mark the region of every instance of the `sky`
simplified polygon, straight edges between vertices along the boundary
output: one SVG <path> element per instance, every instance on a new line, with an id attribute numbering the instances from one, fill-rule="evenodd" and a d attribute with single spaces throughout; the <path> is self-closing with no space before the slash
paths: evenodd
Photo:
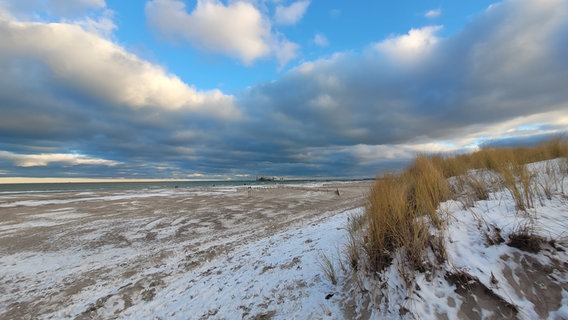
<path id="1" fill-rule="evenodd" d="M 363 178 L 400 168 L 418 153 L 458 153 L 474 151 L 483 146 L 531 143 L 567 133 L 568 121 L 568 0 L 432 1 L 248 0 L 155 0 L 135 1 L 109 0 L 0 0 L 0 180 L 15 177 L 158 179 L 253 179 L 258 176 Z"/>

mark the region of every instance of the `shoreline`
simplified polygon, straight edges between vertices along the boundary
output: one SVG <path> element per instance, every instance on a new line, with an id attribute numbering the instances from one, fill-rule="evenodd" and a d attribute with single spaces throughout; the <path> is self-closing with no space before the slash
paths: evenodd
<path id="1" fill-rule="evenodd" d="M 295 179 L 287 180 L 264 181 L 250 180 L 180 180 L 176 181 L 172 180 L 141 181 L 83 182 L 66 182 L 44 183 L 8 183 L 4 184 L 0 183 L 0 202 L 4 196 L 15 195 L 26 195 L 44 193 L 101 192 L 124 192 L 150 190 L 166 190 L 179 189 L 183 190 L 199 188 L 226 187 L 261 186 L 284 185 L 296 185 L 332 183 L 350 183 L 374 181 L 370 179 L 325 180 L 309 179 L 305 180 Z"/>
<path id="2" fill-rule="evenodd" d="M 262 179 L 223 179 L 217 178 L 205 179 L 164 179 L 156 178 L 142 179 L 120 178 L 68 178 L 46 177 L 0 177 L 0 185 L 16 185 L 23 184 L 27 185 L 44 184 L 72 184 L 95 183 L 99 183 L 103 184 L 108 183 L 174 183 L 178 182 L 183 183 L 217 182 L 222 183 L 233 183 L 237 184 L 259 182 L 272 182 L 276 183 L 299 182 L 339 182 L 343 181 L 352 182 L 373 180 L 376 178 L 336 178 L 332 177 L 316 178 L 304 177 L 292 178 L 270 179 L 266 180 Z"/>

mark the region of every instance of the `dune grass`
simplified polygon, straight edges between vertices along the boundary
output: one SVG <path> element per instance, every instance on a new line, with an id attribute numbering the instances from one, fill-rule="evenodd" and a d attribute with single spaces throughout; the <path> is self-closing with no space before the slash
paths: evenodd
<path id="1" fill-rule="evenodd" d="M 337 285 L 337 275 L 333 261 L 324 253 L 320 251 L 320 257 L 319 261 L 320 267 L 326 277 L 333 285 Z"/>
<path id="2" fill-rule="evenodd" d="M 447 199 L 450 195 L 449 186 L 440 169 L 427 156 L 418 156 L 412 165 L 406 171 L 399 175 L 386 175 L 376 180 L 371 192 L 366 210 L 369 225 L 365 250 L 369 258 L 371 269 L 375 271 L 382 269 L 390 264 L 394 252 L 400 248 L 403 248 L 406 259 L 413 268 L 422 269 L 427 261 L 424 260 L 424 253 L 427 247 L 432 243 L 428 226 L 432 225 L 439 229 L 442 227 L 442 221 L 436 211 L 439 203 Z"/>
<path id="3" fill-rule="evenodd" d="M 351 239 L 348 250 L 349 264 L 356 269 L 363 265 L 357 260 L 362 258 L 356 246 L 361 245 L 367 261 L 366 265 L 368 270 L 375 274 L 391 264 L 395 253 L 404 255 L 407 269 L 421 271 L 443 263 L 445 255 L 443 236 L 445 222 L 443 216 L 439 214 L 438 207 L 441 202 L 467 195 L 464 205 L 473 205 L 474 201 L 487 199 L 494 188 L 508 190 L 512 196 L 518 211 L 526 211 L 534 206 L 534 202 L 540 193 L 531 173 L 525 164 L 558 158 L 564 158 L 557 171 L 568 171 L 568 143 L 566 139 L 557 138 L 532 147 L 500 148 L 485 148 L 471 154 L 450 156 L 438 155 L 419 155 L 409 167 L 400 174 L 387 174 L 377 178 L 369 194 L 365 214 L 367 227 L 350 230 Z M 471 174 L 472 171 L 492 172 L 496 179 L 489 181 L 475 174 Z M 554 186 L 555 181 L 547 181 L 540 188 L 548 198 L 551 190 Z M 357 234 L 362 241 L 356 241 Z M 452 176 L 454 183 L 450 183 Z"/>

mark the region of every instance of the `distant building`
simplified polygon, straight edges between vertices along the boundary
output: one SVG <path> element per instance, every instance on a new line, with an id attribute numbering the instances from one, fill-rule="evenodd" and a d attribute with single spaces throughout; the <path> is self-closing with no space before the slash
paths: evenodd
<path id="1" fill-rule="evenodd" d="M 265 176 L 261 176 L 256 178 L 257 181 L 283 181 L 284 179 L 283 177 Z"/>

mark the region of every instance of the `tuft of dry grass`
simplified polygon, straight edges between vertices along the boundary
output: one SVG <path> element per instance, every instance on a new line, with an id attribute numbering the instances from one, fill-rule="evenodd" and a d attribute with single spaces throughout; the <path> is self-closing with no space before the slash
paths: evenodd
<path id="1" fill-rule="evenodd" d="M 558 171 L 561 171 L 560 166 L 555 166 L 551 163 L 547 163 L 546 167 L 544 168 L 545 174 L 538 182 L 538 184 L 541 188 L 542 191 L 547 199 L 550 200 L 552 199 L 553 192 L 558 190 L 558 184 L 562 181 L 558 177 Z"/>
<path id="2" fill-rule="evenodd" d="M 534 194 L 531 183 L 533 176 L 528 171 L 525 165 L 516 165 L 510 164 L 501 166 L 498 170 L 503 179 L 503 186 L 508 190 L 509 190 L 514 199 L 517 210 L 524 211 L 533 207 L 533 200 Z"/>
<path id="3" fill-rule="evenodd" d="M 438 229 L 442 228 L 443 220 L 436 214 L 439 203 L 447 199 L 450 194 L 449 186 L 440 167 L 435 164 L 433 160 L 425 156 L 418 156 L 411 167 L 400 175 L 386 175 L 376 181 L 371 193 L 366 211 L 369 225 L 365 249 L 371 263 L 371 269 L 377 271 L 386 267 L 391 263 L 393 254 L 397 249 L 403 248 L 407 263 L 413 268 L 419 270 L 423 269 L 427 258 L 426 251 L 428 247 L 443 249 L 441 245 L 431 245 L 431 235 L 429 231 L 431 223 Z M 446 254 L 435 254 L 435 256 L 442 257 Z"/>
<path id="4" fill-rule="evenodd" d="M 334 265 L 331 259 L 326 255 L 322 252 L 320 252 L 320 266 L 323 272 L 326 277 L 333 285 L 337 285 L 337 273 L 336 273 Z"/>
<path id="5" fill-rule="evenodd" d="M 349 239 L 345 249 L 344 250 L 344 256 L 349 266 L 353 271 L 358 271 L 359 267 L 361 256 L 360 250 L 361 246 L 359 243 L 355 234 L 349 234 Z"/>
<path id="6" fill-rule="evenodd" d="M 469 168 L 468 164 L 466 160 L 466 156 L 462 155 L 446 156 L 438 154 L 430 157 L 431 162 L 438 168 L 445 178 L 455 177 L 460 176 L 465 174 Z"/>
<path id="7" fill-rule="evenodd" d="M 428 217 L 438 226 L 442 223 L 436 213 L 439 203 L 448 199 L 450 194 L 450 190 L 449 185 L 440 168 L 436 166 L 432 160 L 424 155 L 420 155 L 416 159 L 414 163 L 403 175 L 403 179 L 408 181 L 409 189 L 409 193 L 407 197 L 414 215 L 419 216 L 423 215 Z"/>
<path id="8" fill-rule="evenodd" d="M 559 165 L 559 169 L 560 173 L 564 174 L 564 175 L 568 174 L 568 157 L 567 157 L 562 160 Z"/>
<path id="9" fill-rule="evenodd" d="M 360 215 L 352 215 L 348 218 L 349 224 L 347 230 L 349 239 L 347 244 L 343 252 L 345 259 L 352 270 L 358 271 L 361 258 L 361 250 L 362 246 L 360 240 L 360 234 L 364 228 L 366 216 L 362 214 Z"/>
<path id="10" fill-rule="evenodd" d="M 410 218 L 408 215 L 409 207 L 406 197 L 407 189 L 406 183 L 396 175 L 386 175 L 376 181 L 369 197 L 366 210 L 368 221 L 368 232 L 365 243 L 365 249 L 370 262 L 370 267 L 372 271 L 378 271 L 388 266 L 392 260 L 392 255 L 395 249 L 402 246 L 403 242 L 402 238 L 407 230 Z"/>
<path id="11" fill-rule="evenodd" d="M 541 249 L 541 245 L 547 242 L 546 239 L 535 234 L 530 228 L 522 227 L 513 232 L 509 236 L 509 240 L 507 243 L 508 246 L 514 247 L 523 251 L 534 253 L 538 253 Z"/>

